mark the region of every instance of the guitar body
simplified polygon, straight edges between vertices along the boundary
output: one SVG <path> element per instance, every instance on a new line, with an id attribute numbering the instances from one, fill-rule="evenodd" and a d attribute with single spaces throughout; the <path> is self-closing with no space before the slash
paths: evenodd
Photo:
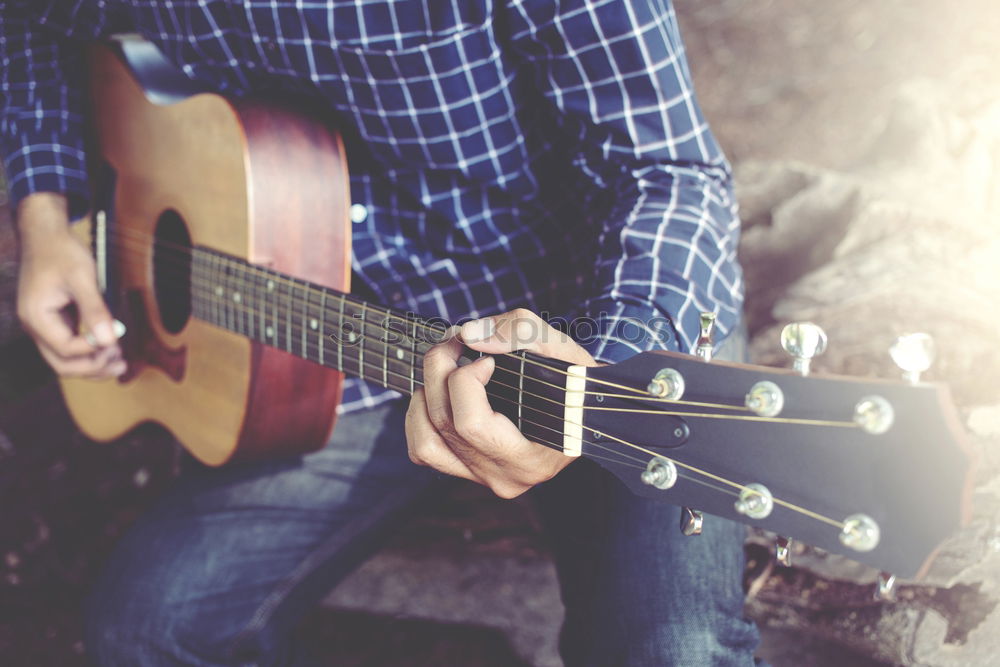
<path id="1" fill-rule="evenodd" d="M 154 104 L 116 52 L 103 47 L 94 50 L 91 61 L 94 140 L 103 163 L 95 169 L 114 175 L 97 186 L 107 188 L 108 225 L 116 240 L 107 251 L 113 277 L 108 290 L 109 305 L 129 330 L 122 342 L 130 368 L 124 379 L 103 381 L 62 380 L 64 395 L 73 417 L 88 436 L 99 441 L 114 440 L 141 422 L 154 421 L 166 426 L 200 461 L 211 464 L 313 450 L 323 445 L 332 429 L 343 375 L 191 317 L 171 323 L 168 311 L 174 304 L 157 296 L 155 281 L 164 275 L 154 267 L 154 238 L 213 249 L 312 282 L 347 292 L 350 272 L 349 197 L 346 162 L 340 138 L 319 120 L 264 104 L 235 104 L 215 94 L 198 94 L 171 104 Z"/>

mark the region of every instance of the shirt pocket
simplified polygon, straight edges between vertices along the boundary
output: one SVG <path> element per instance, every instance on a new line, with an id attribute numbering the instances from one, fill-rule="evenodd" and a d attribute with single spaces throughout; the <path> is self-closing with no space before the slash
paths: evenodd
<path id="1" fill-rule="evenodd" d="M 373 48 L 339 44 L 316 56 L 329 59 L 329 67 L 338 73 L 336 100 L 341 111 L 354 119 L 361 137 L 376 154 L 402 163 L 462 172 L 467 178 L 497 180 L 507 169 L 505 162 L 524 164 L 523 148 L 512 95 L 509 86 L 513 78 L 491 27 L 487 23 L 463 28 L 405 48 Z"/>

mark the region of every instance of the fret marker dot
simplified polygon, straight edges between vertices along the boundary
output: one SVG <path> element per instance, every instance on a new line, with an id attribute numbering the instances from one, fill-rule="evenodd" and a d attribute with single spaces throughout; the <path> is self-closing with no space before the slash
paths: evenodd
<path id="1" fill-rule="evenodd" d="M 269 291 L 274 291 L 275 287 L 275 284 L 273 280 L 268 280 L 266 283 L 266 289 Z"/>
<path id="2" fill-rule="evenodd" d="M 232 298 L 235 303 L 241 303 L 242 299 L 242 297 L 240 293 L 236 292 L 234 292 Z"/>
<path id="3" fill-rule="evenodd" d="M 270 338 L 274 336 L 274 330 L 271 326 L 267 326 L 265 330 L 265 333 L 266 337 Z"/>
<path id="4" fill-rule="evenodd" d="M 400 348 L 396 350 L 396 355 L 397 359 L 402 360 L 404 359 L 405 355 L 405 354 L 404 350 Z"/>
<path id="5" fill-rule="evenodd" d="M 317 319 L 313 318 L 314 319 L 310 319 L 309 325 L 312 330 L 318 330 L 319 326 L 319 323 Z"/>
<path id="6" fill-rule="evenodd" d="M 222 286 L 216 286 L 215 289 L 215 294 L 220 297 L 224 295 L 224 290 Z"/>
<path id="7" fill-rule="evenodd" d="M 347 337 L 349 342 L 355 342 L 357 338 L 357 334 L 353 332 L 349 332 Z"/>

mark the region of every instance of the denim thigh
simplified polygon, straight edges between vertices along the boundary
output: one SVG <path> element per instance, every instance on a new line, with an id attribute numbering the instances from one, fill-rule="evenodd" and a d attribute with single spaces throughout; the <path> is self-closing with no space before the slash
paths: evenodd
<path id="1" fill-rule="evenodd" d="M 706 515 L 702 535 L 686 537 L 679 530 L 681 508 L 631 494 L 615 477 L 591 461 L 581 460 L 571 465 L 553 480 L 536 488 L 533 493 L 554 549 L 566 615 L 559 646 L 567 667 L 639 667 L 752 665 L 759 636 L 755 625 L 743 616 L 744 525 Z M 720 359 L 741 360 L 745 359 L 745 336 L 740 332 L 730 337 L 715 356 Z"/>
<path id="2" fill-rule="evenodd" d="M 340 417 L 331 444 L 319 452 L 291 459 L 210 469 L 197 465 L 185 473 L 151 510 L 138 519 L 115 548 L 89 601 L 86 621 L 88 654 L 102 666 L 292 664 L 301 661 L 288 639 L 297 620 L 376 547 L 378 541 L 430 488 L 438 475 L 410 463 L 402 433 L 406 402 L 395 401 L 375 409 Z"/>

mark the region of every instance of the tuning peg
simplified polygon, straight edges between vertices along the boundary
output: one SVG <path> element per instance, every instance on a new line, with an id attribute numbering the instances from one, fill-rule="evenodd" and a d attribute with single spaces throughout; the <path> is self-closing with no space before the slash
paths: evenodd
<path id="1" fill-rule="evenodd" d="M 703 524 L 703 516 L 702 512 L 686 507 L 681 507 L 680 530 L 684 536 L 695 536 L 702 534 Z"/>
<path id="2" fill-rule="evenodd" d="M 776 561 L 781 565 L 787 567 L 791 567 L 791 547 L 792 539 L 780 536 L 776 540 Z"/>
<path id="3" fill-rule="evenodd" d="M 935 357 L 935 346 L 933 338 L 925 333 L 901 334 L 889 348 L 890 356 L 899 368 L 903 370 L 903 377 L 912 384 L 918 383 L 922 372 L 926 371 L 931 365 Z"/>
<path id="4" fill-rule="evenodd" d="M 712 312 L 702 312 L 699 317 L 700 323 L 700 332 L 698 340 L 695 347 L 695 354 L 699 357 L 706 361 L 710 361 L 713 354 L 713 343 L 712 341 L 713 331 L 716 319 L 716 314 Z"/>
<path id="5" fill-rule="evenodd" d="M 881 572 L 878 576 L 874 595 L 874 599 L 880 601 L 891 601 L 895 600 L 895 590 L 896 576 L 885 572 Z"/>
<path id="6" fill-rule="evenodd" d="M 824 352 L 827 346 L 827 335 L 820 326 L 810 322 L 800 322 L 787 325 L 783 328 L 780 337 L 781 347 L 794 358 L 793 368 L 804 376 L 809 374 L 811 360 Z"/>

